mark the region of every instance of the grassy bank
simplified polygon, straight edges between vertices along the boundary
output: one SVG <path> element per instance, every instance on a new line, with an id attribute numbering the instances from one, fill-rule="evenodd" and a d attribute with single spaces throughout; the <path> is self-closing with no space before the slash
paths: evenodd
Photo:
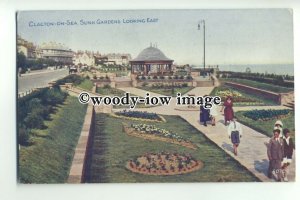
<path id="1" fill-rule="evenodd" d="M 269 137 L 271 137 L 273 136 L 273 132 L 274 124 L 277 120 L 278 119 L 272 119 L 267 121 L 257 120 L 253 120 L 244 116 L 243 114 L 248 111 L 240 111 L 236 113 L 235 114 L 238 119 L 238 121 L 266 135 Z M 284 117 L 279 120 L 281 120 L 283 124 L 283 128 L 288 128 L 291 132 L 291 136 L 295 141 L 295 114 L 296 113 L 292 112 L 286 117 Z"/>
<path id="2" fill-rule="evenodd" d="M 57 111 L 51 115 L 51 121 L 45 121 L 46 129 L 41 130 L 37 129 L 33 129 L 33 138 L 34 144 L 30 146 L 24 147 L 22 146 L 19 152 L 19 181 L 22 183 L 64 183 L 67 179 L 73 157 L 74 152 L 82 127 L 86 110 L 86 105 L 83 105 L 78 102 L 77 98 L 68 96 L 64 104 L 57 107 Z"/>
<path id="3" fill-rule="evenodd" d="M 78 85 L 76 86 L 86 90 L 90 90 L 88 91 L 92 90 L 93 84 L 93 82 L 89 79 L 85 79 Z"/>
<path id="4" fill-rule="evenodd" d="M 245 79 L 229 78 L 227 79 L 221 79 L 223 83 L 224 82 L 228 81 L 242 84 L 253 87 L 261 89 L 266 90 L 277 93 L 286 93 L 294 90 L 292 89 L 294 88 L 289 88 L 276 85 L 269 84 L 256 81 L 249 80 Z"/>
<path id="5" fill-rule="evenodd" d="M 173 116 L 164 116 L 168 122 L 164 123 L 144 123 L 147 124 L 152 124 L 160 128 L 164 128 L 173 132 L 194 142 L 199 148 L 195 150 L 190 149 L 177 145 L 160 141 L 151 141 L 126 135 L 122 127 L 122 122 L 129 123 L 136 123 L 136 121 L 117 119 L 104 114 L 96 114 L 96 129 L 93 141 L 93 149 L 91 153 L 92 157 L 87 182 L 95 183 L 106 182 L 112 182 L 116 183 L 125 182 L 204 182 L 233 181 L 258 181 L 253 175 L 236 161 L 208 139 L 200 132 L 193 127 L 187 122 L 179 117 Z M 133 159 L 148 152 L 151 153 L 157 153 L 162 151 L 183 154 L 190 153 L 196 159 L 204 162 L 204 168 L 194 172 L 182 175 L 166 176 L 150 176 L 133 173 L 125 168 L 125 165 L 128 160 Z"/>
<path id="6" fill-rule="evenodd" d="M 125 92 L 116 88 L 106 87 L 97 87 L 96 90 L 96 92 L 102 95 L 112 96 L 116 96 L 120 97 L 124 96 L 124 94 Z"/>

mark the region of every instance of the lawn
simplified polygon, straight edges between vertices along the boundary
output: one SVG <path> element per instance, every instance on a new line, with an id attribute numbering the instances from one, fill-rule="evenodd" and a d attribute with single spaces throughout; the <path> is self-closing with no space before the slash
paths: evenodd
<path id="1" fill-rule="evenodd" d="M 192 141 L 200 148 L 194 150 L 174 144 L 157 141 L 151 141 L 140 138 L 129 136 L 123 131 L 122 122 L 129 124 L 137 122 L 121 119 L 111 117 L 106 114 L 96 114 L 96 126 L 93 141 L 93 146 L 91 154 L 91 163 L 87 177 L 87 182 L 94 183 L 110 183 L 133 182 L 206 182 L 233 181 L 248 182 L 259 181 L 251 173 L 221 149 L 209 140 L 201 133 L 180 117 L 174 116 L 164 116 L 167 121 L 166 123 L 145 123 L 152 124 L 158 127 L 167 129 Z M 194 172 L 182 175 L 164 176 L 155 176 L 136 174 L 126 169 L 125 165 L 128 160 L 133 159 L 148 152 L 151 153 L 157 153 L 162 151 L 172 153 L 186 154 L 190 153 L 193 158 L 204 162 L 204 168 Z"/>
<path id="2" fill-rule="evenodd" d="M 21 146 L 19 153 L 19 163 L 18 174 L 20 183 L 63 183 L 67 180 L 75 149 L 82 127 L 86 110 L 86 105 L 80 104 L 77 98 L 68 96 L 64 104 L 57 107 L 57 111 L 51 115 L 52 121 L 45 121 L 46 129 L 40 130 L 35 129 L 32 137 L 34 144 L 30 146 Z"/>
<path id="3" fill-rule="evenodd" d="M 248 111 L 238 111 L 240 112 L 236 112 L 235 115 L 238 119 L 238 121 L 262 133 L 263 134 L 268 135 L 266 136 L 271 137 L 273 136 L 273 132 L 274 124 L 277 120 L 278 119 L 271 119 L 267 121 L 255 120 L 253 120 L 244 116 L 243 114 Z M 283 123 L 283 128 L 288 128 L 291 132 L 291 136 L 295 141 L 295 114 L 292 110 L 291 112 L 288 116 L 281 119 L 280 119 Z"/>
<path id="4" fill-rule="evenodd" d="M 76 86 L 79 87 L 83 89 L 91 91 L 93 87 L 93 82 L 89 79 L 85 79 L 78 85 Z"/>
<path id="5" fill-rule="evenodd" d="M 293 88 L 289 88 L 275 85 L 259 82 L 245 79 L 229 78 L 227 79 L 220 79 L 224 82 L 228 81 L 242 84 L 253 87 L 261 89 L 266 90 L 277 93 L 286 93 L 294 90 Z"/>
<path id="6" fill-rule="evenodd" d="M 121 97 L 125 95 L 124 94 L 125 92 L 116 88 L 106 87 L 97 87 L 96 89 L 96 93 L 98 93 L 102 95 L 113 96 L 117 96 Z"/>
<path id="7" fill-rule="evenodd" d="M 220 96 L 223 102 L 227 96 L 229 96 L 233 97 L 234 106 L 257 106 L 272 105 L 276 105 L 276 103 L 270 100 L 263 97 L 247 93 L 244 91 L 233 88 L 228 86 L 222 85 L 218 87 L 215 87 L 211 93 L 209 94 L 212 96 Z"/>
<path id="8" fill-rule="evenodd" d="M 141 89 L 152 92 L 157 93 L 161 95 L 176 97 L 177 95 L 177 93 L 181 93 L 182 95 L 185 94 L 194 88 L 195 87 L 174 87 L 174 93 L 173 93 L 171 88 L 156 88 L 145 86 L 143 87 L 138 87 Z"/>

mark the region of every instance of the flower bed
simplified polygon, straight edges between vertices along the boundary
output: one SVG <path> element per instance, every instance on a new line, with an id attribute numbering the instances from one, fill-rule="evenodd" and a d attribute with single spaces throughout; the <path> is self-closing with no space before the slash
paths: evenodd
<path id="1" fill-rule="evenodd" d="M 259 99 L 255 97 L 250 95 L 228 87 L 222 86 L 215 88 L 211 94 L 213 96 L 220 96 L 223 102 L 225 101 L 226 97 L 230 96 L 233 97 L 233 101 L 235 105 L 246 106 L 253 106 L 266 105 L 266 101 L 265 103 L 262 99 Z"/>
<path id="2" fill-rule="evenodd" d="M 129 135 L 146 139 L 154 140 L 158 140 L 175 144 L 183 146 L 188 148 L 195 149 L 197 148 L 194 144 L 180 136 L 165 129 L 160 129 L 153 125 L 139 124 L 133 124 L 129 127 L 125 124 L 123 124 L 125 132 Z"/>
<path id="3" fill-rule="evenodd" d="M 161 122 L 165 122 L 165 119 L 161 116 L 155 113 L 144 112 L 138 111 L 130 111 L 122 110 L 124 111 L 117 112 L 111 115 L 115 117 L 128 119 L 135 120 L 150 121 Z"/>
<path id="4" fill-rule="evenodd" d="M 184 174 L 192 172 L 200 169 L 203 167 L 203 163 L 194 159 L 189 155 L 180 155 L 176 153 L 173 154 L 161 152 L 163 153 L 152 154 L 154 153 L 148 153 L 133 160 L 127 161 L 126 168 L 133 172 L 148 175 L 173 175 Z"/>
<path id="5" fill-rule="evenodd" d="M 268 109 L 270 110 L 254 110 L 248 111 L 242 114 L 244 115 L 244 116 L 253 120 L 260 120 L 265 121 L 273 119 L 280 119 L 286 117 L 290 114 L 290 110 L 286 109 L 280 110 L 274 110 Z"/>
<path id="6" fill-rule="evenodd" d="M 233 90 L 229 89 L 225 89 L 223 88 L 222 90 L 218 90 L 215 94 L 216 96 L 220 96 L 223 102 L 224 100 L 225 102 L 226 97 L 230 96 L 233 97 L 235 103 L 236 102 L 250 102 L 248 103 L 254 102 L 258 102 L 254 99 L 248 98 L 249 97 L 244 97 L 240 92 Z"/>

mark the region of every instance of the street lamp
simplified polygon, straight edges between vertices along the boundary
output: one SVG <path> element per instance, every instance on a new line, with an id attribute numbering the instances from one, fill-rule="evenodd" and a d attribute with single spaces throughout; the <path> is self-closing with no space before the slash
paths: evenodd
<path id="1" fill-rule="evenodd" d="M 202 29 L 201 28 L 201 25 L 203 25 L 203 33 L 204 37 L 203 35 L 204 46 L 203 47 L 204 49 L 203 54 L 204 52 L 203 61 L 203 67 L 205 72 L 205 20 L 200 20 L 198 23 L 198 30 Z"/>

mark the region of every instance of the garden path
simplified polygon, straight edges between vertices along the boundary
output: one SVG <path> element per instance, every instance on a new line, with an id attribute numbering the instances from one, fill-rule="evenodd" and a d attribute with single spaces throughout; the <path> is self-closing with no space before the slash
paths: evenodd
<path id="1" fill-rule="evenodd" d="M 265 135 L 246 126 L 242 124 L 243 134 L 240 145 L 238 151 L 238 156 L 234 156 L 231 142 L 227 134 L 227 128 L 224 124 L 223 115 L 216 116 L 217 126 L 212 126 L 208 125 L 207 127 L 200 125 L 199 120 L 199 110 L 184 111 L 176 110 L 175 100 L 173 99 L 169 106 L 160 106 L 148 108 L 137 108 L 134 110 L 142 111 L 153 112 L 164 115 L 179 115 L 193 126 L 204 134 L 212 141 L 216 144 L 236 160 L 244 166 L 262 181 L 270 182 L 274 180 L 268 178 L 267 175 L 268 166 L 269 164 L 267 156 L 267 149 L 265 143 L 269 141 L 270 138 Z M 282 109 L 287 107 L 279 106 L 251 106 L 247 107 L 235 107 L 234 110 L 237 111 L 259 109 Z M 194 94 L 197 96 L 202 96 L 210 93 L 213 89 L 213 87 L 197 87 L 187 93 L 190 94 Z M 147 91 L 131 87 L 127 88 L 119 88 L 122 90 L 127 91 L 133 94 L 138 95 L 143 97 Z M 294 161 L 290 167 L 289 180 L 294 182 L 295 172 L 295 163 Z M 150 93 L 151 96 L 158 94 Z"/>

